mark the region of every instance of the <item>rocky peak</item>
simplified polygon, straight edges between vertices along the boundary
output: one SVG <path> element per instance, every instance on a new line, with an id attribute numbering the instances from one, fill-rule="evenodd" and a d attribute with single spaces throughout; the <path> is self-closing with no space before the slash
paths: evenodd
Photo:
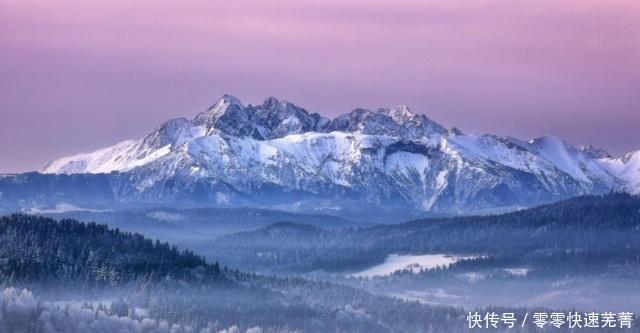
<path id="1" fill-rule="evenodd" d="M 447 135 L 450 136 L 460 136 L 465 134 L 460 130 L 460 129 L 456 127 L 452 127 L 452 128 L 446 131 Z"/>
<path id="2" fill-rule="evenodd" d="M 269 97 L 261 104 L 262 108 L 266 109 L 270 109 L 281 108 L 284 106 L 292 105 L 293 104 L 285 100 L 281 101 L 274 97 Z"/>
<path id="3" fill-rule="evenodd" d="M 291 134 L 298 134 L 313 131 L 322 131 L 328 122 L 328 119 L 322 117 L 316 113 L 310 113 L 306 110 L 297 106 L 291 102 L 270 97 L 264 101 L 261 105 L 254 108 L 253 121 L 264 130 L 262 134 L 264 139 L 270 139 L 282 137 Z"/>
<path id="4" fill-rule="evenodd" d="M 412 113 L 408 106 L 404 105 L 400 105 L 396 107 L 389 109 L 382 108 L 377 110 L 380 113 L 382 113 L 390 117 L 395 122 L 399 124 L 403 124 L 416 116 L 414 113 Z"/>
<path id="5" fill-rule="evenodd" d="M 236 97 L 225 95 L 204 112 L 197 115 L 193 121 L 194 125 L 206 127 L 209 134 L 213 129 L 232 136 L 249 137 L 259 140 L 264 140 L 277 138 L 292 134 L 296 134 L 311 131 L 323 131 L 329 120 L 315 113 L 311 114 L 307 111 L 286 100 L 279 100 L 274 97 L 267 98 L 262 104 L 255 106 L 244 106 Z"/>
<path id="6" fill-rule="evenodd" d="M 309 112 L 302 108 L 298 107 L 292 103 L 288 101 L 284 100 L 280 101 L 274 97 L 269 97 L 259 106 L 255 107 L 255 111 L 257 118 L 262 119 L 280 121 L 288 117 L 294 116 L 298 118 L 306 118 L 310 117 Z"/>
<path id="7" fill-rule="evenodd" d="M 193 120 L 193 124 L 207 127 L 208 129 L 215 128 L 216 123 L 222 118 L 226 116 L 231 117 L 239 117 L 247 119 L 246 109 L 239 99 L 233 96 L 225 94 L 214 104 L 205 111 L 197 115 Z"/>
<path id="8" fill-rule="evenodd" d="M 445 134 L 446 130 L 445 128 L 423 115 L 418 115 L 414 113 L 405 105 L 401 105 L 394 108 L 380 108 L 374 112 L 366 109 L 356 109 L 347 114 L 338 117 L 333 120 L 330 126 L 330 130 L 353 132 L 359 132 L 367 134 L 380 134 L 394 136 L 401 136 L 413 139 L 417 139 Z"/>

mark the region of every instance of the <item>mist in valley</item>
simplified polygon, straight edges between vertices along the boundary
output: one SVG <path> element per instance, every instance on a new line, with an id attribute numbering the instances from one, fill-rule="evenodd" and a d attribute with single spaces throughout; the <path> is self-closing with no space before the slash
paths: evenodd
<path id="1" fill-rule="evenodd" d="M 584 197 L 522 211 L 498 215 L 422 219 L 392 224 L 369 223 L 319 215 L 302 215 L 264 210 L 237 210 L 159 209 L 140 211 L 82 212 L 48 212 L 46 217 L 20 214 L 3 217 L 0 223 L 1 238 L 0 275 L 2 282 L 0 332 L 81 332 L 87 330 L 141 332 L 459 332 L 470 331 L 466 317 L 471 311 L 500 311 L 521 314 L 537 311 L 640 313 L 640 199 L 620 193 L 604 196 Z M 564 331 L 551 326 L 544 331 Z"/>

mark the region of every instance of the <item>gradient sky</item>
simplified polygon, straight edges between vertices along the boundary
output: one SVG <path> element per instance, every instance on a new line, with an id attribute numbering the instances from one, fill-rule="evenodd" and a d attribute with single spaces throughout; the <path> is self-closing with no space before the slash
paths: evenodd
<path id="1" fill-rule="evenodd" d="M 196 1 L 74 0 L 58 1 L 0 0 L 0 172 L 15 172 L 40 169 L 48 161 L 64 155 L 91 150 L 129 138 L 139 138 L 164 121 L 176 117 L 192 117 L 227 92 L 248 103 L 258 103 L 270 95 L 286 99 L 315 112 L 331 117 L 358 107 L 372 108 L 405 104 L 448 127 L 456 126 L 469 133 L 497 133 L 529 139 L 552 131 L 576 145 L 590 143 L 618 154 L 640 147 L 640 4 L 637 0 L 499 1 L 387 1 L 365 0 Z"/>

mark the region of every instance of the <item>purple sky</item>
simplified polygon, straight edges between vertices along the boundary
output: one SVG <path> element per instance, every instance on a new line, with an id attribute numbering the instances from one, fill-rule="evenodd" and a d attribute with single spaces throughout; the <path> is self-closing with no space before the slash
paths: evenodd
<path id="1" fill-rule="evenodd" d="M 67 154 L 91 150 L 129 138 L 139 138 L 168 118 L 192 117 L 225 93 L 235 95 L 246 103 L 257 103 L 273 95 L 329 117 L 360 107 L 372 108 L 405 104 L 448 127 L 456 126 L 469 133 L 498 133 L 529 139 L 552 131 L 576 145 L 591 143 L 617 154 L 640 147 L 640 4 L 637 0 L 501 1 L 382 1 L 362 0 L 200 1 L 70 0 L 60 1 L 0 0 L 0 172 L 14 172 L 39 169 L 48 161 Z"/>

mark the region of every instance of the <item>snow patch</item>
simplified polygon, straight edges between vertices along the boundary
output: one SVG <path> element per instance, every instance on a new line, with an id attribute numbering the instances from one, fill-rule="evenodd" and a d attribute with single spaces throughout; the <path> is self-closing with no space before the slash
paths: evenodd
<path id="1" fill-rule="evenodd" d="M 398 270 L 409 270 L 414 273 L 418 273 L 419 271 L 439 267 L 447 267 L 456 262 L 465 259 L 471 259 L 476 258 L 471 256 L 461 256 L 442 254 L 410 255 L 405 255 L 391 254 L 386 259 L 384 263 L 374 266 L 360 272 L 350 274 L 347 276 L 356 277 L 362 277 L 387 276 Z"/>
<path id="2" fill-rule="evenodd" d="M 50 214 L 72 212 L 106 212 L 109 210 L 102 210 L 86 208 L 79 207 L 68 203 L 60 203 L 51 208 L 34 207 L 26 209 L 25 208 L 25 212 L 33 214 Z"/>

